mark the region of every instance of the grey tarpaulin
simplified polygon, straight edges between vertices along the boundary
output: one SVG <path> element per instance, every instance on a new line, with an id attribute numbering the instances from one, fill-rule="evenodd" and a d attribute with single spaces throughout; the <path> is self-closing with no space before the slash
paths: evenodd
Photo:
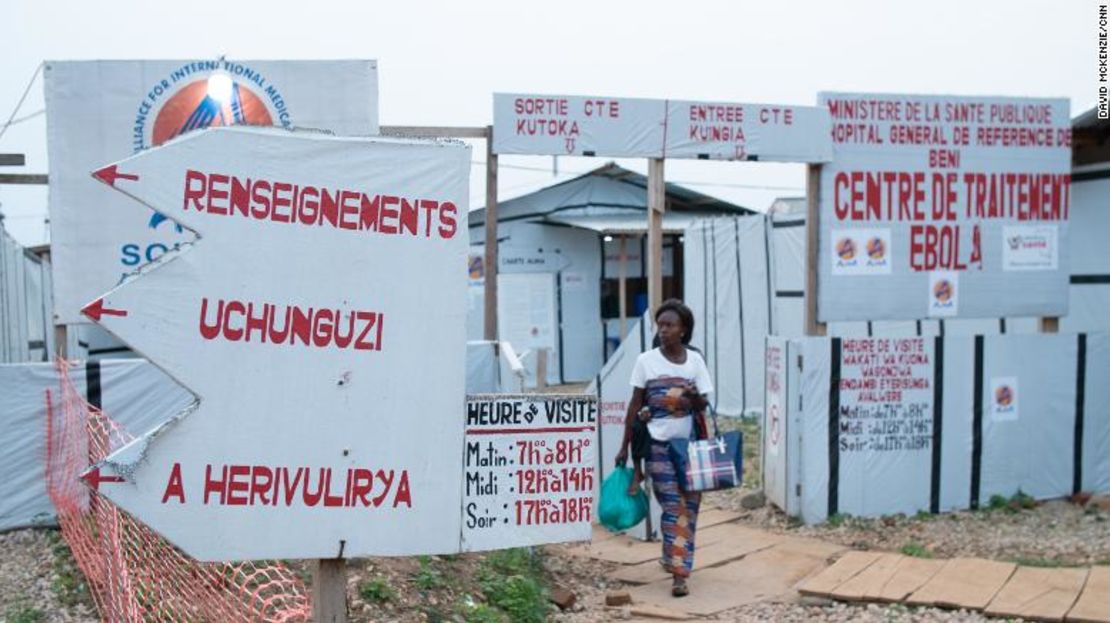
<path id="1" fill-rule="evenodd" d="M 21 364 L 17 365 L 0 365 L 0 446 L 5 450 L 0 456 L 0 467 L 7 476 L 0 484 L 0 530 L 54 522 L 54 510 L 47 495 L 44 470 L 46 451 L 46 391 L 50 390 L 56 400 L 59 395 L 59 380 L 54 364 Z M 94 364 L 93 373 L 100 377 L 100 399 L 104 411 L 132 435 L 138 435 L 179 412 L 193 401 L 193 396 L 145 360 L 106 360 Z M 86 393 L 86 375 L 91 369 L 83 363 L 70 369 L 70 378 L 79 392 Z"/>
<path id="2" fill-rule="evenodd" d="M 924 339 L 933 356 L 930 442 L 925 447 L 895 451 L 843 451 L 843 409 L 838 358 L 833 357 L 845 338 L 798 338 L 788 341 L 788 352 L 801 352 L 804 364 L 800 377 L 801 401 L 788 400 L 787 439 L 797 437 L 804 452 L 790 453 L 784 464 L 768 462 L 768 469 L 779 472 L 769 479 L 777 485 L 770 498 L 781 506 L 784 491 L 787 509 L 792 511 L 789 496 L 800 490 L 800 516 L 808 523 L 821 522 L 834 513 L 868 516 L 986 507 L 993 495 L 1009 497 L 1020 491 L 1039 499 L 1065 497 L 1079 490 L 1110 492 L 1110 412 L 1107 408 L 1110 391 L 1100 379 L 1110 378 L 1110 333 L 1085 334 L 961 336 Z M 1016 411 L 1008 416 L 996 411 L 994 385 L 1002 381 L 1016 388 Z"/>
<path id="3" fill-rule="evenodd" d="M 13 363 L 48 360 L 53 350 L 50 265 L 29 253 L 4 231 L 0 223 L 0 363 Z"/>

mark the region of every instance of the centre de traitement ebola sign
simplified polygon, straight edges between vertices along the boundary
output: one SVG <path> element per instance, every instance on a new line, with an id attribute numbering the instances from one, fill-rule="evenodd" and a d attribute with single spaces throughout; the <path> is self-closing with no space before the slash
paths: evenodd
<path id="1" fill-rule="evenodd" d="M 215 126 L 245 125 L 326 130 L 341 135 L 377 135 L 377 62 L 370 60 L 318 61 L 250 61 L 205 59 L 142 61 L 49 61 L 45 65 L 44 80 L 49 156 L 49 202 L 55 322 L 65 324 L 86 322 L 80 315 L 81 306 L 116 285 L 137 268 L 195 239 L 193 233 L 160 213 L 146 208 L 90 179 L 89 170 L 146 150 L 190 131 Z"/>
<path id="2" fill-rule="evenodd" d="M 821 169 L 818 266 L 818 320 L 826 321 L 1066 315 L 1068 305 L 1068 255 L 1066 251 L 1069 213 L 1071 138 L 1068 101 L 1064 99 L 823 93 L 818 97 L 831 116 L 834 159 Z"/>
<path id="3" fill-rule="evenodd" d="M 630 98 L 523 94 L 495 94 L 493 152 L 500 154 L 520 154 L 775 161 L 788 162 L 824 162 L 831 158 L 831 145 L 828 138 L 829 120 L 827 112 L 819 107 L 767 104 L 752 104 Z"/>

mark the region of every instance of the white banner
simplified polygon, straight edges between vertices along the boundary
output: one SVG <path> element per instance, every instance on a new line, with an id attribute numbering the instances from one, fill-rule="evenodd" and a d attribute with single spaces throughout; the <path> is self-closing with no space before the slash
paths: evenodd
<path id="1" fill-rule="evenodd" d="M 462 550 L 479 551 L 590 539 L 595 487 L 598 482 L 596 451 L 598 413 L 596 396 L 579 394 L 555 395 L 490 395 L 468 396 L 464 461 Z"/>
<path id="2" fill-rule="evenodd" d="M 907 320 L 941 316 L 983 318 L 1010 316 L 1064 316 L 1068 310 L 1068 266 L 1058 249 L 1067 244 L 1070 191 L 1071 133 L 1068 100 L 1011 98 L 823 93 L 819 99 L 831 114 L 835 159 L 821 169 L 818 316 L 821 321 L 858 320 Z"/>
<path id="3" fill-rule="evenodd" d="M 344 135 L 369 135 L 378 133 L 377 74 L 376 61 L 167 61 L 85 61 L 47 62 L 45 76 L 50 178 L 49 200 L 56 323 L 84 322 L 78 310 L 103 292 L 118 284 L 127 273 L 194 239 L 192 233 L 96 182 L 89 175 L 94 169 L 159 144 L 189 130 L 212 126 L 240 124 L 321 129 Z"/>
<path id="4" fill-rule="evenodd" d="M 622 98 L 524 94 L 494 94 L 494 153 L 503 154 L 562 155 L 807 162 L 822 162 L 832 158 L 828 113 L 823 108 L 768 104 L 749 104 Z"/>

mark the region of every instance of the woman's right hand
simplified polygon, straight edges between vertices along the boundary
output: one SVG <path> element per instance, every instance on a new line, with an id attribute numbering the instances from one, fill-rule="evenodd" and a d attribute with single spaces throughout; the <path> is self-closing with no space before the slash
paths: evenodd
<path id="1" fill-rule="evenodd" d="M 627 448 L 622 448 L 616 456 L 615 465 L 618 467 L 624 466 L 627 462 L 628 456 L 628 452 Z"/>

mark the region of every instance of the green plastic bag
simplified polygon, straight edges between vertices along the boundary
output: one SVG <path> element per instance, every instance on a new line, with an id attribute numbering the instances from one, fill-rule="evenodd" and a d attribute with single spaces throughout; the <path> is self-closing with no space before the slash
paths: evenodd
<path id="1" fill-rule="evenodd" d="M 598 517 L 603 526 L 614 532 L 626 530 L 642 522 L 648 511 L 648 498 L 642 488 L 638 488 L 635 495 L 628 495 L 628 489 L 633 480 L 634 472 L 632 468 L 624 467 L 618 467 L 602 482 L 598 512 Z"/>

